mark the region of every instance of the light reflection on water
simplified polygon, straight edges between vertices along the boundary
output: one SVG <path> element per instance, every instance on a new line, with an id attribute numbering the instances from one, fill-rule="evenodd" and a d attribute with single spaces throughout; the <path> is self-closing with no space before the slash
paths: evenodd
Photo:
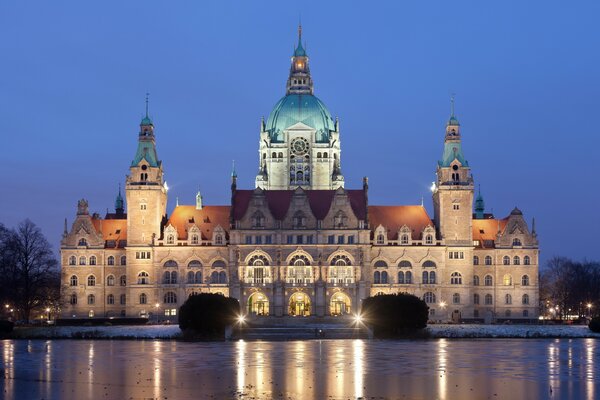
<path id="1" fill-rule="evenodd" d="M 422 399 L 487 398 L 574 398 L 591 399 L 600 398 L 599 388 L 595 383 L 599 371 L 596 339 L 556 340 L 530 339 L 458 340 L 441 339 L 428 341 L 384 341 L 338 340 L 274 342 L 249 342 L 195 343 L 159 341 L 0 341 L 0 391 L 6 399 L 49 398 L 189 398 L 236 399 L 267 398 L 305 399 L 410 398 Z"/>

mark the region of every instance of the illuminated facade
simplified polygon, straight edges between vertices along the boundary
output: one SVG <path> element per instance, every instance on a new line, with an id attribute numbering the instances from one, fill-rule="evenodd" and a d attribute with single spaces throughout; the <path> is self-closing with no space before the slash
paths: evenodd
<path id="1" fill-rule="evenodd" d="M 481 195 L 474 201 L 474 182 L 462 151 L 460 125 L 453 112 L 446 126 L 443 155 L 437 166 L 437 179 L 433 187 L 434 219 L 430 218 L 422 205 L 377 206 L 369 204 L 367 178 L 360 189 L 346 190 L 342 173 L 339 123 L 333 119 L 324 104 L 314 95 L 308 57 L 299 39 L 292 59 L 286 94 L 276 105 L 266 122 L 261 121 L 258 171 L 255 190 L 238 190 L 236 172 L 232 173 L 230 205 L 205 206 L 199 192 L 194 205 L 178 205 L 169 215 L 167 211 L 168 189 L 163 179 L 163 165 L 157 156 L 153 121 L 146 115 L 139 126 L 138 147 L 125 186 L 126 205 L 119 191 L 114 212 L 103 217 L 89 214 L 86 200 L 79 201 L 77 216 L 70 230 L 65 227 L 61 248 L 64 305 L 62 317 L 160 315 L 160 319 L 176 317 L 177 309 L 190 294 L 204 292 L 221 293 L 239 299 L 246 313 L 267 316 L 343 315 L 358 311 L 362 299 L 376 294 L 407 292 L 422 297 L 430 306 L 431 320 L 470 320 L 535 319 L 538 315 L 538 243 L 534 226 L 529 227 L 518 208 L 502 219 L 485 213 Z"/>

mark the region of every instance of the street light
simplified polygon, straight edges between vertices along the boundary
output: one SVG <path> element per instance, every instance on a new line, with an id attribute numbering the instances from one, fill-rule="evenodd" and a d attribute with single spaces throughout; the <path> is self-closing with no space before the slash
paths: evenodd
<path id="1" fill-rule="evenodd" d="M 46 308 L 47 318 L 49 324 L 50 318 L 50 308 L 48 308 L 50 307 Z"/>
<path id="2" fill-rule="evenodd" d="M 158 314 L 160 305 L 159 303 L 155 303 L 155 307 L 156 311 L 155 310 L 156 318 L 156 322 L 158 325 L 158 317 L 159 319 Z"/>
<path id="3" fill-rule="evenodd" d="M 586 306 L 588 310 L 588 316 L 591 317 L 591 309 L 593 305 L 591 304 L 593 303 L 588 303 Z"/>

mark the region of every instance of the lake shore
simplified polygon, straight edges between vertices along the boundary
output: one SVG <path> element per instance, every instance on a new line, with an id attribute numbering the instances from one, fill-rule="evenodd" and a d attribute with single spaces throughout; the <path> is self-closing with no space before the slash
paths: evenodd
<path id="1" fill-rule="evenodd" d="M 8 339 L 85 339 L 136 340 L 152 339 L 165 340 L 182 340 L 181 331 L 177 325 L 148 325 L 144 326 L 82 326 L 16 327 Z M 427 326 L 425 337 L 432 339 L 445 338 L 452 339 L 475 338 L 600 338 L 600 333 L 593 333 L 586 325 L 490 325 L 468 324 L 459 325 L 447 324 L 437 324 Z M 300 339 L 293 336 L 293 330 L 290 330 L 289 340 Z M 267 335 L 257 340 L 271 340 L 275 339 Z M 327 338 L 327 328 L 323 328 L 326 334 L 322 337 Z"/>

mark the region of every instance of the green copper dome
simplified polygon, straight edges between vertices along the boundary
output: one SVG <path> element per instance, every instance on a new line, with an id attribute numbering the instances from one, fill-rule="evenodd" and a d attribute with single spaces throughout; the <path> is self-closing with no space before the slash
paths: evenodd
<path id="1" fill-rule="evenodd" d="M 145 125 L 153 125 L 153 124 L 150 118 L 146 115 L 141 121 L 140 125 L 144 126 Z"/>
<path id="2" fill-rule="evenodd" d="M 326 107 L 316 96 L 308 94 L 288 94 L 281 99 L 275 106 L 270 114 L 266 123 L 266 130 L 269 134 L 272 142 L 283 142 L 284 138 L 283 131 L 300 122 L 316 130 L 316 142 L 329 142 L 330 132 L 335 130 L 335 124 L 329 112 Z"/>

